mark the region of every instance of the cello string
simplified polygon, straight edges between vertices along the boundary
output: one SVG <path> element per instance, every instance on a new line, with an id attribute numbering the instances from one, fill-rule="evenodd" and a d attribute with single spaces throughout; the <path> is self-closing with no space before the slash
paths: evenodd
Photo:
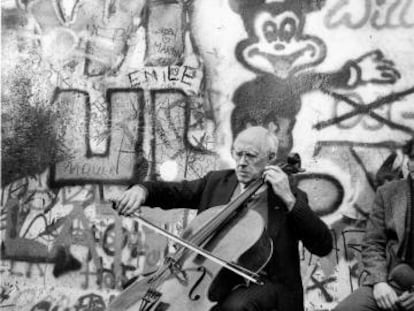
<path id="1" fill-rule="evenodd" d="M 191 250 L 222 266 L 243 277 L 257 284 L 258 280 L 254 277 L 259 276 L 255 272 L 249 271 L 249 275 L 239 270 L 238 268 L 234 267 L 224 260 L 217 257 L 210 252 L 206 251 L 203 249 L 199 249 L 197 245 L 192 245 L 192 243 L 185 241 L 163 229 L 156 226 L 147 221 L 139 216 L 136 216 L 137 220 L 155 231 L 165 236 Z"/>
<path id="2" fill-rule="evenodd" d="M 195 245 L 199 246 L 203 243 L 206 243 L 208 238 L 216 231 L 219 227 L 224 225 L 225 220 L 229 218 L 235 211 L 241 207 L 243 202 L 253 194 L 264 184 L 263 179 L 260 178 L 252 183 L 245 192 L 244 192 L 231 202 L 221 211 L 206 223 L 189 241 Z M 240 271 L 244 271 L 254 277 L 258 277 L 258 274 L 243 267 L 239 265 L 233 263 L 233 266 L 240 270 Z M 189 254 L 189 249 L 185 249 L 180 259 L 184 261 L 184 257 Z"/>
<path id="3" fill-rule="evenodd" d="M 263 179 L 260 178 L 252 183 L 248 189 L 229 203 L 226 206 L 223 210 L 210 220 L 192 237 L 191 242 L 198 245 L 202 243 L 222 225 L 225 220 L 229 218 L 236 210 L 242 206 L 244 201 L 245 201 L 254 193 L 260 188 L 263 183 Z"/>
<path id="4" fill-rule="evenodd" d="M 244 201 L 257 191 L 264 183 L 263 179 L 261 178 L 252 183 L 248 189 L 228 204 L 226 206 L 223 210 L 210 220 L 190 239 L 190 243 L 195 244 L 189 247 L 190 244 L 185 245 L 182 240 L 173 236 L 168 233 L 164 232 L 164 230 L 155 226 L 141 218 L 140 215 L 136 215 L 138 219 L 144 220 L 145 224 L 161 234 L 169 237 L 187 248 L 182 251 L 181 256 L 175 256 L 179 258 L 175 262 L 179 262 L 181 258 L 185 257 L 188 252 L 188 248 L 197 253 L 206 257 L 220 265 L 225 267 L 240 275 L 240 273 L 244 274 L 244 278 L 251 279 L 246 273 L 256 277 L 258 274 L 247 269 L 239 265 L 233 263 L 229 263 L 215 256 L 208 252 L 200 250 L 198 247 L 210 237 L 232 214 L 243 205 Z M 252 281 L 256 283 L 253 279 Z"/>
<path id="5" fill-rule="evenodd" d="M 251 183 L 243 193 L 238 196 L 233 200 L 227 204 L 225 208 L 208 222 L 196 233 L 190 241 L 197 245 L 200 245 L 218 229 L 228 217 L 229 217 L 252 195 L 264 184 L 263 178 L 259 178 Z M 279 161 L 275 158 L 269 162 L 269 165 L 275 165 L 279 166 L 282 170 L 288 174 L 292 174 L 292 172 L 288 173 L 289 163 Z"/>

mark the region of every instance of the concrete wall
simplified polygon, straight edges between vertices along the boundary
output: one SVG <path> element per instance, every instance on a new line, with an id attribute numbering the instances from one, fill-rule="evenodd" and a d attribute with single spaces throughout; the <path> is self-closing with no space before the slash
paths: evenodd
<path id="1" fill-rule="evenodd" d="M 331 310 L 337 302 L 354 290 L 364 276 L 358 264 L 364 220 L 369 212 L 380 172 L 392 178 L 398 176 L 402 163 L 401 146 L 414 135 L 414 59 L 414 3 L 410 0 L 330 0 L 274 1 L 208 0 L 180 1 L 131 0 L 9 1 L 2 2 L 2 121 L 1 258 L 0 263 L 1 285 L 0 306 L 6 310 L 102 310 L 128 280 L 154 272 L 171 244 L 132 219 L 121 219 L 112 212 L 108 200 L 117 196 L 129 183 L 147 179 L 179 180 L 197 178 L 212 169 L 231 167 L 230 147 L 234 134 L 249 124 L 263 124 L 276 132 L 282 142 L 279 157 L 284 158 L 289 152 L 299 152 L 306 172 L 299 177 L 299 186 L 308 192 L 312 207 L 332 229 L 336 249 L 326 258 L 317 258 L 300 248 L 306 310 Z M 187 211 L 162 213 L 158 210 L 144 210 L 145 216 L 175 233 L 180 233 L 195 213 Z M 385 162 L 393 154 L 396 158 Z"/>

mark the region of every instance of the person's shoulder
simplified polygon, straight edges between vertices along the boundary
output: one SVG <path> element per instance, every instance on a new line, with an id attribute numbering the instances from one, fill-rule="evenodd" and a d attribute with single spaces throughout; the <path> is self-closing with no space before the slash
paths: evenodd
<path id="1" fill-rule="evenodd" d="M 227 169 L 223 170 L 217 170 L 211 171 L 205 176 L 210 180 L 216 180 L 226 178 L 228 178 L 234 175 L 235 173 L 236 172 L 232 169 Z"/>

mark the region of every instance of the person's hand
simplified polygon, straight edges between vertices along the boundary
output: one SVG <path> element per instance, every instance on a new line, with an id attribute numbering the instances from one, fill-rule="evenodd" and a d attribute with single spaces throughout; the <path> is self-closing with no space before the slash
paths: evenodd
<path id="1" fill-rule="evenodd" d="M 390 60 L 386 58 L 380 50 L 374 50 L 358 58 L 353 62 L 357 67 L 357 77 L 355 82 L 360 84 L 373 83 L 379 83 L 381 84 L 390 83 L 394 84 L 397 80 L 401 78 L 401 74 L 395 67 L 394 63 Z"/>
<path id="2" fill-rule="evenodd" d="M 123 193 L 119 199 L 116 203 L 115 208 L 120 215 L 129 216 L 140 210 L 141 205 L 146 199 L 147 195 L 147 191 L 143 186 L 139 185 L 134 185 Z"/>
<path id="3" fill-rule="evenodd" d="M 406 291 L 398 297 L 398 299 L 397 304 L 403 308 L 403 310 L 408 311 L 414 311 L 414 292 L 410 292 Z"/>
<path id="4" fill-rule="evenodd" d="M 266 166 L 263 175 L 264 180 L 270 184 L 275 194 L 279 196 L 283 200 L 287 207 L 289 211 L 292 209 L 296 202 L 296 199 L 291 190 L 289 182 L 289 179 L 287 175 L 280 167 L 276 166 Z"/>
<path id="5" fill-rule="evenodd" d="M 398 310 L 397 301 L 398 301 L 398 297 L 395 291 L 388 283 L 384 282 L 380 282 L 376 284 L 375 284 L 373 288 L 373 295 L 375 300 L 377 304 L 380 309 L 389 310 Z"/>

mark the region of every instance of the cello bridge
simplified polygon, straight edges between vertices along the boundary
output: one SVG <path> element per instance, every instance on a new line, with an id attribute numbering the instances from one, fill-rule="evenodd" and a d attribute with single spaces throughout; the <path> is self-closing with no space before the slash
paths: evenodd
<path id="1" fill-rule="evenodd" d="M 141 300 L 141 302 L 139 310 L 142 311 L 149 311 L 160 298 L 162 294 L 154 289 L 148 289 L 147 291 Z"/>
<path id="2" fill-rule="evenodd" d="M 165 260 L 165 261 L 168 265 L 169 268 L 171 272 L 181 284 L 186 285 L 187 285 L 188 281 L 187 275 L 180 264 L 174 259 L 170 257 L 166 257 Z"/>

